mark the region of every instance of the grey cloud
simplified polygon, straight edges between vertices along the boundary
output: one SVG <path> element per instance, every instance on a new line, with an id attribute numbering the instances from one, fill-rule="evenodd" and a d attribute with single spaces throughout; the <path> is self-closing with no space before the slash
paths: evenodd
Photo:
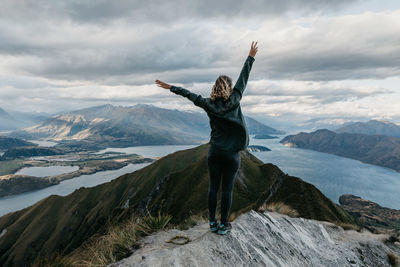
<path id="1" fill-rule="evenodd" d="M 373 95 L 380 94 L 394 93 L 394 91 L 384 88 L 369 88 L 366 90 L 352 88 L 342 87 L 334 87 L 331 85 L 327 85 L 324 83 L 319 83 L 312 85 L 318 89 L 310 89 L 300 83 L 292 85 L 285 85 L 271 84 L 265 83 L 265 85 L 254 85 L 247 90 L 247 93 L 254 95 L 261 95 L 284 96 L 303 96 L 307 95 L 320 96 L 351 96 L 364 97 Z"/>
<path id="2" fill-rule="evenodd" d="M 362 88 L 342 87 L 338 87 L 328 83 L 322 82 L 313 83 L 299 82 L 288 85 L 284 83 L 278 84 L 274 83 L 270 84 L 267 82 L 253 84 L 250 81 L 250 85 L 245 94 L 252 99 L 257 99 L 256 102 L 259 101 L 270 104 L 291 102 L 296 103 L 302 103 L 318 105 L 328 104 L 338 102 L 356 101 L 368 97 L 372 97 L 385 94 L 394 94 L 396 91 L 384 88 L 366 87 Z"/>
<path id="3" fill-rule="evenodd" d="M 258 8 L 251 7 L 258 2 L 239 2 L 226 8 L 224 2 L 216 1 L 211 2 L 191 1 L 175 2 L 186 15 L 167 11 L 173 7 L 172 2 L 122 2 L 117 6 L 102 0 L 94 6 L 90 15 L 91 2 L 71 1 L 39 2 L 15 1 L 2 3 L 8 10 L 0 20 L 0 55 L 13 55 L 15 63 L 6 67 L 28 74 L 57 79 L 74 80 L 95 80 L 113 84 L 146 84 L 167 73 L 173 81 L 182 83 L 193 82 L 209 82 L 215 79 L 216 74 L 225 74 L 236 79 L 246 52 L 235 34 L 246 36 L 248 29 L 229 28 L 227 21 L 213 24 L 197 18 L 208 2 L 210 10 L 223 10 L 224 6 L 227 13 L 232 12 L 239 6 L 245 10 L 250 7 L 249 13 L 263 14 L 268 23 L 268 12 L 281 12 L 295 7 L 334 8 L 344 5 L 345 1 L 263 1 Z M 361 14 L 359 18 L 334 18 L 324 20 L 321 26 L 317 24 L 307 29 L 293 24 L 290 20 L 278 19 L 278 24 L 272 28 L 278 36 L 287 29 L 285 40 L 275 41 L 264 36 L 270 28 L 254 30 L 252 34 L 261 38 L 260 49 L 252 75 L 252 79 L 333 80 L 350 79 L 383 78 L 400 75 L 400 49 L 397 44 L 400 40 L 400 28 L 394 24 L 393 15 L 381 26 L 386 26 L 385 31 L 373 27 L 367 35 L 363 22 L 370 24 L 378 23 L 385 18 Z M 100 24 L 93 21 L 93 25 L 76 24 L 62 20 L 70 18 L 83 18 L 93 16 L 112 18 L 119 13 L 120 8 L 121 12 L 118 17 L 119 23 Z M 156 14 L 158 8 L 165 11 L 171 18 L 180 18 L 179 22 L 173 21 L 174 25 L 154 25 Z M 24 22 L 24 16 L 16 14 L 20 12 L 33 13 L 37 7 L 47 16 L 40 17 L 28 24 Z M 144 17 L 141 24 L 131 23 L 129 12 L 138 12 Z M 206 13 L 210 16 L 225 13 L 213 11 Z M 325 35 L 328 30 L 334 36 L 340 35 L 340 39 Z M 155 12 L 153 17 L 145 15 L 147 12 Z M 25 56 L 29 56 L 32 62 L 25 62 Z M 13 23 L 16 16 L 21 20 Z M 243 21 L 253 19 L 250 15 Z M 21 9 L 14 11 L 15 5 Z M 196 16 L 191 13 L 200 12 Z"/>
<path id="4" fill-rule="evenodd" d="M 26 0 L 15 1 L 11 0 L 1 2 L 0 6 L 0 10 L 4 10 L 1 15 L 12 17 L 18 16 L 22 19 L 28 19 L 41 17 L 52 18 L 64 18 L 79 22 L 103 23 L 128 17 L 130 21 L 139 22 L 159 22 L 164 23 L 186 18 L 218 18 L 231 19 L 240 17 L 243 18 L 259 16 L 276 16 L 291 11 L 301 14 L 312 12 L 331 11 L 361 0 L 337 0 L 333 1 L 325 0 L 283 0 L 279 1 L 269 0 L 262 1 L 254 0 L 242 1 L 238 0 L 234 1 L 226 0 L 216 1 L 212 0 L 194 1 L 179 0 L 169 1 L 158 0 L 150 1 L 139 1 L 120 0 L 117 2 L 112 2 L 105 0 L 94 1 L 86 0 L 72 0 L 68 1 L 58 0 L 51 1 L 41 0 L 34 1 Z"/>
<path id="5" fill-rule="evenodd" d="M 154 76 L 144 81 L 142 77 L 154 73 L 179 71 L 183 73 L 188 70 L 195 70 L 190 76 L 182 76 L 177 82 L 185 82 L 192 78 L 196 81 L 204 81 L 210 78 L 207 74 L 209 69 L 215 67 L 216 62 L 229 58 L 228 50 L 224 49 L 222 44 L 214 44 L 210 37 L 205 34 L 204 30 L 196 30 L 196 26 L 188 27 L 180 27 L 174 31 L 162 31 L 150 39 L 143 40 L 139 37 L 129 36 L 129 29 L 126 38 L 112 42 L 113 36 L 104 36 L 109 39 L 108 44 L 103 44 L 101 38 L 97 44 L 96 40 L 86 40 L 87 29 L 78 27 L 73 36 L 65 36 L 65 41 L 60 37 L 53 37 L 56 33 L 43 33 L 43 36 L 36 36 L 20 37 L 15 33 L 0 26 L 0 35 L 5 42 L 0 43 L 0 54 L 14 56 L 15 66 L 8 66 L 31 74 L 46 77 L 71 80 L 105 80 L 109 77 L 118 76 L 134 76 L 131 83 L 128 78 L 124 80 L 129 83 L 141 84 L 152 81 Z M 32 60 L 32 64 L 27 64 L 25 59 L 27 55 Z M 49 44 L 40 40 L 45 37 L 50 39 Z M 60 25 L 59 31 L 63 31 L 64 26 Z M 51 41 L 55 38 L 60 38 L 61 40 Z M 153 31 L 152 26 L 146 30 Z M 107 30 L 112 32 L 113 28 Z M 55 32 L 58 29 L 51 29 Z"/>
<path id="6" fill-rule="evenodd" d="M 0 88 L 5 87 L 9 87 L 21 89 L 28 89 L 41 88 L 52 87 L 56 87 L 56 85 L 52 84 L 45 80 L 39 78 L 29 77 L 22 77 L 11 75 L 0 75 Z"/>
<path id="7" fill-rule="evenodd" d="M 268 58 L 270 65 L 263 68 L 267 78 L 278 79 L 311 80 L 324 80 L 363 79 L 376 78 L 381 79 L 393 76 L 400 76 L 400 50 L 387 55 L 381 55 L 377 54 L 375 48 L 371 48 L 371 50 L 364 53 L 358 53 L 355 51 L 348 51 L 344 50 L 319 53 L 318 52 L 311 54 L 299 56 L 295 53 L 291 53 L 292 58 L 283 58 L 278 55 Z"/>
<path id="8" fill-rule="evenodd" d="M 325 104 L 352 101 L 394 92 L 386 89 L 376 88 L 360 89 L 331 87 L 329 81 L 351 79 L 378 79 L 400 75 L 400 29 L 396 13 L 387 12 L 376 15 L 372 12 L 350 16 L 319 16 L 359 1 L 320 1 L 314 0 L 252 1 L 118 1 L 118 5 L 103 1 L 0 1 L 0 70 L 4 77 L 0 77 L 0 106 L 22 105 L 26 108 L 45 107 L 52 111 L 65 104 L 75 108 L 93 104 L 114 103 L 162 103 L 166 101 L 188 103 L 173 96 L 131 96 L 96 97 L 96 86 L 129 86 L 154 84 L 154 78 L 174 84 L 179 83 L 191 90 L 194 83 L 206 83 L 197 89 L 205 96 L 209 95 L 211 85 L 220 74 L 226 74 L 236 80 L 253 38 L 260 38 L 259 51 L 250 78 L 250 83 L 245 96 L 260 96 L 262 103 L 274 105 L 294 103 L 311 107 Z M 304 83 L 304 89 L 296 90 L 283 86 L 269 85 L 262 90 L 253 86 L 252 82 L 265 79 L 276 80 L 299 80 L 328 81 L 312 89 Z M 68 95 L 71 83 L 87 85 L 94 96 Z M 258 101 L 244 100 L 244 105 L 256 107 Z M 307 15 L 317 15 L 308 21 Z M 314 19 L 323 23 L 313 23 Z"/>

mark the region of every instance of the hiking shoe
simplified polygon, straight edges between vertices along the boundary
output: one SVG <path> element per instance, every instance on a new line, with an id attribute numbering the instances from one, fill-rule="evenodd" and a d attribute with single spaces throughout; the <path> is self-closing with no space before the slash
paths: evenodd
<path id="1" fill-rule="evenodd" d="M 219 225 L 217 233 L 221 235 L 225 235 L 226 233 L 230 232 L 232 228 L 230 223 L 228 222 L 226 223 L 222 223 Z"/>
<path id="2" fill-rule="evenodd" d="M 216 231 L 217 233 L 219 225 L 217 221 L 216 220 L 214 221 L 209 221 L 210 228 L 211 232 L 215 233 Z"/>

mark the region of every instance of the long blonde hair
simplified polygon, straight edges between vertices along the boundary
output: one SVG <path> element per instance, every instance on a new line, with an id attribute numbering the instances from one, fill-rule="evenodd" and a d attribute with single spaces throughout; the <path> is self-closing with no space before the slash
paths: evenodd
<path id="1" fill-rule="evenodd" d="M 216 98 L 222 98 L 225 100 L 227 100 L 231 94 L 233 89 L 232 86 L 232 79 L 229 77 L 225 75 L 220 75 L 217 79 L 213 87 L 210 96 L 210 98 L 213 102 Z"/>

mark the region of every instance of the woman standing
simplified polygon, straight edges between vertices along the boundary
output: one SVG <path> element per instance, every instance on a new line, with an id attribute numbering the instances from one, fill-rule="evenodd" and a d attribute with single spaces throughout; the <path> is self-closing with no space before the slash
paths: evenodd
<path id="1" fill-rule="evenodd" d="M 175 86 L 156 80 L 157 85 L 161 87 L 188 98 L 196 105 L 204 109 L 209 117 L 211 130 L 210 139 L 210 147 L 208 153 L 208 164 L 210 180 L 208 194 L 209 223 L 212 232 L 216 232 L 219 234 L 225 234 L 231 230 L 231 225 L 228 221 L 231 205 L 233 188 L 236 175 L 240 166 L 240 158 L 239 151 L 247 149 L 249 141 L 248 132 L 243 115 L 241 110 L 240 103 L 258 49 L 257 42 L 252 41 L 250 50 L 235 86 L 232 88 L 232 78 L 221 74 L 217 79 L 213 87 L 209 98 L 204 98 L 200 95 L 195 94 L 184 88 Z M 216 219 L 217 195 L 222 178 L 221 220 L 219 225 Z"/>

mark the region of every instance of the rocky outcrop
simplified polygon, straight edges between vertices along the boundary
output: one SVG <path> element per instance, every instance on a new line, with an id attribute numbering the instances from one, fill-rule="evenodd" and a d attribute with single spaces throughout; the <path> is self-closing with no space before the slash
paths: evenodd
<path id="1" fill-rule="evenodd" d="M 341 207 L 357 218 L 360 223 L 365 227 L 371 231 L 377 233 L 391 233 L 400 236 L 400 210 L 398 210 L 380 206 L 379 204 L 373 202 L 354 195 L 349 194 L 345 194 L 340 196 L 339 201 Z"/>
<path id="2" fill-rule="evenodd" d="M 109 265 L 109 267 L 146 266 L 286 266 L 381 266 L 391 266 L 388 261 L 387 253 L 391 252 L 396 254 L 400 253 L 400 244 L 386 244 L 382 242 L 388 236 L 373 234 L 367 231 L 359 232 L 352 230 L 346 230 L 332 223 L 301 218 L 293 218 L 273 212 L 260 213 L 252 210 L 239 216 L 232 224 L 232 231 L 225 236 L 220 236 L 209 231 L 209 227 L 207 221 L 185 231 L 175 229 L 159 232 L 145 238 L 138 244 L 139 248 L 131 256 L 120 261 Z M 176 235 L 181 235 L 189 237 L 191 241 L 183 246 L 166 242 Z"/>

